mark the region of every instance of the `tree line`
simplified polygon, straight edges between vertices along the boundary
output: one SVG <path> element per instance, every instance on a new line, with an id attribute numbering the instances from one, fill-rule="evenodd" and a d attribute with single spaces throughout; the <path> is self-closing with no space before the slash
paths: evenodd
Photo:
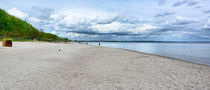
<path id="1" fill-rule="evenodd" d="M 26 22 L 14 16 L 10 15 L 6 12 L 4 10 L 0 9 L 0 39 L 5 38 L 11 38 L 15 40 L 32 40 L 49 41 L 68 41 L 68 38 L 61 38 L 56 35 L 49 33 L 42 32 L 33 27 L 31 24 L 29 24 Z"/>

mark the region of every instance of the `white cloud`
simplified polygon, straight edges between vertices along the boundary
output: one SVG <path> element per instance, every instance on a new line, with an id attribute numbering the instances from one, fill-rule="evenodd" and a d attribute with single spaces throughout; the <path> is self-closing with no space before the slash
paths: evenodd
<path id="1" fill-rule="evenodd" d="M 146 20 L 139 17 L 131 16 L 126 16 L 121 14 L 109 12 L 103 11 L 105 12 L 99 11 L 101 12 L 90 10 L 92 11 L 85 10 L 85 12 L 75 11 L 56 11 L 51 13 L 46 17 L 48 18 L 42 19 L 38 17 L 33 16 L 28 19 L 30 22 L 37 23 L 41 26 L 44 27 L 48 26 L 50 34 L 51 33 L 56 34 L 62 37 L 67 37 L 74 40 L 91 39 L 98 38 L 96 39 L 112 38 L 112 39 L 117 37 L 130 38 L 135 38 L 133 39 L 142 38 L 153 38 L 161 36 L 167 36 L 167 35 L 171 37 L 182 38 L 183 35 L 190 35 L 193 33 L 187 33 L 188 31 L 184 32 L 186 33 L 181 33 L 181 30 L 196 30 L 191 26 L 193 25 L 194 27 L 195 22 L 202 22 L 200 21 L 204 19 L 194 17 L 178 16 L 164 19 L 160 19 L 166 22 L 162 23 L 154 23 L 154 20 L 150 19 L 151 20 Z M 140 36 L 144 36 L 145 37 L 140 37 Z"/>
<path id="2" fill-rule="evenodd" d="M 201 34 L 210 35 L 210 27 L 209 12 L 208 14 L 210 1 L 208 0 L 99 0 L 101 1 L 93 0 L 82 0 L 83 2 L 79 0 L 69 0 L 71 1 L 66 0 L 63 2 L 59 1 L 51 2 L 48 0 L 45 2 L 41 2 L 34 0 L 28 2 L 24 2 L 28 4 L 22 5 L 25 0 L 14 0 L 16 8 L 9 7 L 8 13 L 25 20 L 30 23 L 34 26 L 39 29 L 44 29 L 44 31 L 53 33 L 51 32 L 55 31 L 59 35 L 67 37 L 78 37 L 84 35 L 95 37 L 98 35 L 102 37 L 105 35 L 109 36 L 110 34 L 119 37 L 129 37 L 134 36 L 135 39 L 140 36 L 145 35 L 145 37 L 151 37 L 155 35 L 161 35 L 166 37 L 170 37 L 171 35 L 175 34 L 179 35 L 182 31 L 191 32 L 198 32 Z M 10 6 L 14 6 L 11 0 L 3 0 L 0 4 L 1 8 L 7 8 Z M 75 35 L 66 35 L 67 32 L 75 33 Z M 20 11 L 20 7 L 27 11 L 28 12 L 23 12 L 22 9 Z M 45 4 L 49 4 L 47 9 L 46 7 Z M 155 18 L 155 15 L 160 16 Z M 199 35 L 194 35 L 199 38 Z M 170 35 L 167 33 L 171 33 Z"/>
<path id="3" fill-rule="evenodd" d="M 143 24 L 143 25 L 138 27 L 133 30 L 141 32 L 147 32 L 147 30 L 150 30 L 159 28 L 159 27 L 148 24 Z"/>
<path id="4" fill-rule="evenodd" d="M 91 15 L 85 15 L 82 13 L 78 12 L 62 11 L 62 12 L 50 15 L 49 19 L 50 18 L 53 19 L 54 23 L 54 25 L 52 26 L 57 32 L 62 31 L 83 31 L 99 33 L 123 33 L 127 32 L 133 34 L 144 33 L 149 31 L 150 30 L 159 28 L 156 26 L 154 26 L 150 24 L 134 23 L 129 23 L 132 22 L 138 22 L 138 19 L 129 19 L 128 17 L 124 17 L 119 15 L 115 13 L 105 12 L 100 12 L 94 11 L 96 12 L 91 11 L 89 12 L 92 12 Z M 143 19 L 139 19 L 139 21 L 141 20 Z M 76 34 L 72 35 L 75 36 L 75 35 Z M 86 12 L 88 12 L 87 10 Z M 71 34 L 70 36 L 72 36 Z"/>
<path id="5" fill-rule="evenodd" d="M 57 20 L 61 18 L 61 16 L 57 14 L 51 14 L 49 18 L 51 18 L 55 20 Z"/>
<path id="6" fill-rule="evenodd" d="M 116 32 L 120 32 L 125 29 L 128 29 L 129 25 L 128 24 L 124 24 L 117 22 L 113 22 L 109 24 L 99 24 L 90 26 L 90 28 L 101 33 L 109 33 Z"/>
<path id="7" fill-rule="evenodd" d="M 55 31 L 50 32 L 53 34 L 54 34 L 58 33 Z"/>
<path id="8" fill-rule="evenodd" d="M 123 32 L 134 33 L 132 34 L 145 33 L 149 31 L 147 30 L 157 29 L 158 27 L 150 25 L 151 24 L 132 24 L 124 23 L 116 22 L 112 22 L 114 23 L 106 24 L 100 24 L 91 26 L 91 30 L 92 29 L 99 32 L 104 33 L 110 33 L 119 32 L 117 33 Z"/>
<path id="9" fill-rule="evenodd" d="M 201 27 L 203 30 L 210 30 L 210 25 L 206 24 Z"/>
<path id="10" fill-rule="evenodd" d="M 17 17 L 21 19 L 26 19 L 28 16 L 28 14 L 23 12 L 22 11 L 17 9 L 18 8 L 13 7 L 15 8 L 12 8 L 7 11 L 8 13 Z"/>
<path id="11" fill-rule="evenodd" d="M 35 23 L 39 23 L 41 20 L 34 17 L 31 17 L 27 20 L 29 20 L 29 22 Z"/>
<path id="12" fill-rule="evenodd" d="M 176 16 L 176 19 L 180 21 L 196 21 L 196 19 L 195 18 L 191 18 L 179 16 Z"/>

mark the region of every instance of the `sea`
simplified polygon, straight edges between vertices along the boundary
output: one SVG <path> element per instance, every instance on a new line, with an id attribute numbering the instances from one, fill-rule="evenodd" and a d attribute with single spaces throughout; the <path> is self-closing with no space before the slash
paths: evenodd
<path id="1" fill-rule="evenodd" d="M 170 57 L 186 61 L 196 63 L 210 66 L 210 43 L 197 43 L 190 42 L 192 43 L 175 42 L 88 42 L 88 45 L 94 45 L 98 46 L 99 44 L 100 43 L 100 46 L 115 48 L 127 49 L 130 50 L 146 53 L 153 54 L 157 55 Z"/>

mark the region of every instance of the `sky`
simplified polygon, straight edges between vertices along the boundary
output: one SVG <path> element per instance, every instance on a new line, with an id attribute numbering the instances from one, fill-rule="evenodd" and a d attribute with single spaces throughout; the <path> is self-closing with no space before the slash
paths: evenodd
<path id="1" fill-rule="evenodd" d="M 55 34 L 61 37 L 68 38 L 72 40 L 98 40 L 121 41 L 210 41 L 210 0 L 0 0 L 0 8 L 5 10 L 10 14 L 19 18 L 31 24 L 36 28 L 41 31 Z"/>

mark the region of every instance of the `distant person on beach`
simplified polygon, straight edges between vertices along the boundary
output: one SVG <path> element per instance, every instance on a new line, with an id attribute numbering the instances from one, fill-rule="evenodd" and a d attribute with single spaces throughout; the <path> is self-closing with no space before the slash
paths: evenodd
<path id="1" fill-rule="evenodd" d="M 100 42 L 99 45 L 100 47 Z"/>

